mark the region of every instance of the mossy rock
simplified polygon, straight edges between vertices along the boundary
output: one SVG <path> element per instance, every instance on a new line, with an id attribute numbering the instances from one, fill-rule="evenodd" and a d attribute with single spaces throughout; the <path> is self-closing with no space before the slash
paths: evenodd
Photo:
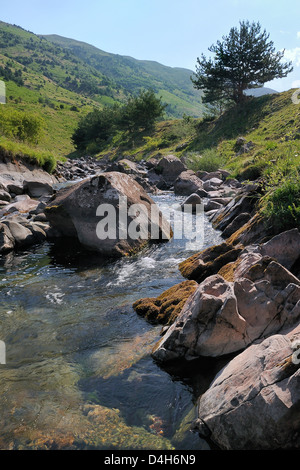
<path id="1" fill-rule="evenodd" d="M 236 261 L 243 248 L 241 245 L 235 247 L 232 245 L 225 242 L 219 245 L 216 245 L 194 255 L 181 263 L 180 262 L 179 268 L 182 275 L 186 278 L 191 280 L 195 280 L 199 283 L 209 276 L 217 274 L 220 269 L 228 263 Z"/>
<path id="2" fill-rule="evenodd" d="M 146 298 L 136 301 L 133 305 L 134 310 L 140 315 L 144 317 L 149 321 L 156 324 L 170 325 L 174 322 L 182 310 L 187 300 L 195 291 L 198 286 L 198 283 L 194 281 L 186 281 L 174 286 L 166 291 L 156 298 Z"/>

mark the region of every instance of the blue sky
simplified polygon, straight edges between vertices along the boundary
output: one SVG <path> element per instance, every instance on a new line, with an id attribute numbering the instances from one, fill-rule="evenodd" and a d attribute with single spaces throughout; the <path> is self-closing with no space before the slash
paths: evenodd
<path id="1" fill-rule="evenodd" d="M 165 65 L 188 68 L 194 71 L 197 59 L 202 53 L 209 56 L 208 47 L 227 34 L 232 26 L 238 26 L 240 20 L 259 21 L 264 29 L 266 29 L 277 50 L 286 49 L 286 59 L 293 60 L 294 70 L 287 78 L 274 81 L 265 85 L 281 91 L 300 86 L 300 41 L 299 0 L 140 0 L 15 0 L 1 2 L 0 11 L 0 20 L 18 25 L 37 34 L 57 34 L 86 42 L 108 52 L 131 56 L 137 59 L 155 60 Z"/>

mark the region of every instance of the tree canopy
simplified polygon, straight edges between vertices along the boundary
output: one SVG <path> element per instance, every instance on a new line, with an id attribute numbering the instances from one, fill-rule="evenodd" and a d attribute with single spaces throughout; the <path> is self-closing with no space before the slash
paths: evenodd
<path id="1" fill-rule="evenodd" d="M 228 36 L 223 36 L 222 40 L 211 46 L 208 50 L 214 54 L 214 58 L 206 58 L 202 53 L 201 58 L 197 57 L 196 73 L 192 80 L 194 87 L 204 91 L 203 103 L 211 103 L 222 100 L 232 101 L 236 103 L 241 103 L 246 99 L 245 90 L 253 88 L 261 88 L 263 84 L 276 78 L 281 78 L 285 77 L 293 70 L 291 62 L 281 63 L 285 51 L 276 52 L 273 41 L 269 41 L 269 34 L 264 30 L 262 31 L 260 23 L 242 21 L 239 28 L 233 27 L 230 31 Z"/>
<path id="2" fill-rule="evenodd" d="M 155 123 L 163 114 L 166 105 L 161 102 L 161 98 L 156 98 L 154 90 L 141 90 L 138 95 L 134 97 L 130 97 L 124 106 L 104 107 L 102 110 L 96 109 L 81 119 L 77 128 L 72 135 L 72 141 L 76 149 L 80 150 L 84 150 L 88 148 L 99 150 L 104 147 L 111 138 L 118 132 L 124 132 L 133 135 L 142 131 L 150 132 Z"/>

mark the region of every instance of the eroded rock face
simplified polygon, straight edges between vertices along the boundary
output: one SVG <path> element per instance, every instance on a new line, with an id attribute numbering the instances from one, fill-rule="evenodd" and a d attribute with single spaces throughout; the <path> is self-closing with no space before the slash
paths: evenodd
<path id="1" fill-rule="evenodd" d="M 150 241 L 156 242 L 169 240 L 171 236 L 171 230 L 168 222 L 163 218 L 156 205 L 141 186 L 128 175 L 115 172 L 110 172 L 97 175 L 58 192 L 56 196 L 45 209 L 45 213 L 52 226 L 60 231 L 62 235 L 76 238 L 87 248 L 100 253 L 105 256 L 121 256 L 128 255 L 140 249 Z M 126 198 L 125 206 L 120 207 L 120 198 Z M 153 213 L 157 214 L 157 218 L 150 219 Z M 106 224 L 107 226 L 108 233 L 104 233 Z M 135 209 L 135 204 L 139 204 L 139 208 Z M 142 231 L 143 237 L 138 233 Z"/>
<path id="2" fill-rule="evenodd" d="M 234 450 L 260 449 L 264 450 L 275 449 L 300 449 L 299 425 L 300 421 L 300 375 L 299 364 L 295 362 L 293 345 L 296 340 L 300 340 L 300 325 L 280 335 L 274 335 L 257 344 L 251 346 L 232 360 L 223 369 L 214 380 L 205 394 L 201 397 L 199 407 L 199 417 L 197 424 L 201 436 L 210 437 L 220 448 Z"/>

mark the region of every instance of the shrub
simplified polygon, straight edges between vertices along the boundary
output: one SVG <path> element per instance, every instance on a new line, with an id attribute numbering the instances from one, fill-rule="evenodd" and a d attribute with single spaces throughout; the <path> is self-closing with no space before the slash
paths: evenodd
<path id="1" fill-rule="evenodd" d="M 299 175 L 291 175 L 281 182 L 281 185 L 274 190 L 269 190 L 262 200 L 262 213 L 270 225 L 274 227 L 275 231 L 287 230 L 296 227 L 300 227 L 300 182 Z"/>
<path id="2" fill-rule="evenodd" d="M 38 116 L 31 113 L 20 111 L 6 107 L 0 107 L 0 130 L 5 137 L 16 139 L 24 142 L 26 141 L 31 143 L 33 142 L 37 142 L 41 134 L 42 129 L 44 122 L 42 118 Z"/>
<path id="3" fill-rule="evenodd" d="M 223 157 L 218 153 L 216 149 L 212 148 L 213 149 L 208 149 L 203 152 L 202 155 L 193 155 L 188 157 L 188 164 L 189 168 L 195 171 L 203 171 L 212 172 L 217 170 L 223 166 L 225 162 Z"/>

